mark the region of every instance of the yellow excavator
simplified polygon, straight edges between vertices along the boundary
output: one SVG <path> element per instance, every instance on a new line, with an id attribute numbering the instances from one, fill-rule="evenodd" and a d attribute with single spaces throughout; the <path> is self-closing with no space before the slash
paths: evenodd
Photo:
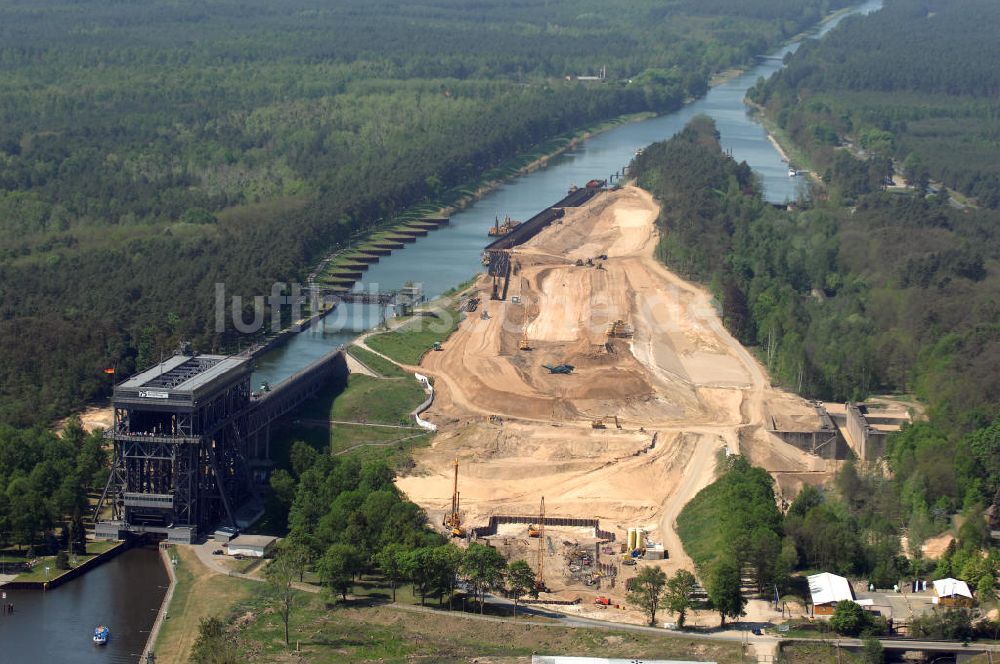
<path id="1" fill-rule="evenodd" d="M 519 350 L 524 351 L 528 351 L 532 350 L 526 331 L 525 331 L 522 337 L 519 342 Z"/>
<path id="2" fill-rule="evenodd" d="M 459 460 L 456 457 L 453 463 L 454 469 L 453 491 L 451 513 L 444 519 L 444 525 L 450 529 L 451 537 L 465 537 L 465 531 L 461 524 L 460 505 L 460 495 L 457 489 Z"/>
<path id="3" fill-rule="evenodd" d="M 619 419 L 617 415 L 613 415 L 606 418 L 603 417 L 592 420 L 591 424 L 592 428 L 597 429 L 606 429 L 607 427 L 605 419 L 613 419 L 617 429 L 623 429 Z"/>

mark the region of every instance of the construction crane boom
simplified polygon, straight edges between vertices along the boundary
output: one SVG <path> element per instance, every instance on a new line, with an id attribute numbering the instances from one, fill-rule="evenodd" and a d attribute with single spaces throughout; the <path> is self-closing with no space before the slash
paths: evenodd
<path id="1" fill-rule="evenodd" d="M 545 514 L 544 497 L 542 497 L 540 502 L 539 525 L 538 550 L 538 567 L 536 575 L 536 588 L 539 590 L 545 590 L 544 575 L 544 562 L 545 540 Z"/>
<path id="2" fill-rule="evenodd" d="M 453 463 L 454 469 L 453 489 L 451 511 L 445 520 L 444 525 L 451 529 L 451 535 L 454 537 L 463 537 L 465 532 L 461 525 L 460 504 L 460 494 L 457 487 L 458 479 L 458 468 L 459 464 L 456 456 Z"/>

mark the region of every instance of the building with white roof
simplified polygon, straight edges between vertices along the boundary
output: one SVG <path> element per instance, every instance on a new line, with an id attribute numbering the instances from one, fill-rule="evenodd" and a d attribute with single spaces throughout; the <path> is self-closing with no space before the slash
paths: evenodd
<path id="1" fill-rule="evenodd" d="M 933 603 L 944 605 L 967 605 L 971 604 L 972 598 L 972 594 L 966 582 L 952 578 L 946 578 L 933 581 L 934 590 L 937 596 L 932 599 Z"/>
<path id="2" fill-rule="evenodd" d="M 841 601 L 854 601 L 855 597 L 848 580 L 844 577 L 824 572 L 807 577 L 810 591 L 814 615 L 831 615 L 837 603 Z"/>

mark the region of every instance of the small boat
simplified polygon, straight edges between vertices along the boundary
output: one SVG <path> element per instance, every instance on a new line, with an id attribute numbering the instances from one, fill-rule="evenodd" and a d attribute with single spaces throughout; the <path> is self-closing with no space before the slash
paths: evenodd
<path id="1" fill-rule="evenodd" d="M 94 630 L 93 639 L 93 643 L 97 645 L 105 645 L 109 639 L 110 633 L 109 628 L 103 625 L 99 625 Z"/>
<path id="2" fill-rule="evenodd" d="M 799 172 L 795 169 L 790 167 L 788 170 L 788 176 L 790 177 L 794 177 L 798 176 Z"/>

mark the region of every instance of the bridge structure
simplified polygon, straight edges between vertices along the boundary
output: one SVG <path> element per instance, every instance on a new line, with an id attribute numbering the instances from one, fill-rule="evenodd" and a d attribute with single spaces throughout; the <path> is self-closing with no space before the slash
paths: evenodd
<path id="1" fill-rule="evenodd" d="M 270 391 L 255 394 L 251 389 L 252 358 L 241 356 L 179 354 L 115 387 L 113 398 L 114 422 L 106 434 L 113 447 L 112 471 L 95 511 L 95 536 L 100 539 L 119 539 L 127 533 L 155 533 L 177 542 L 189 542 L 217 525 L 245 528 L 263 512 L 257 488 L 268 476 L 270 425 L 327 386 L 346 380 L 347 368 L 342 347 L 278 384 Z"/>

